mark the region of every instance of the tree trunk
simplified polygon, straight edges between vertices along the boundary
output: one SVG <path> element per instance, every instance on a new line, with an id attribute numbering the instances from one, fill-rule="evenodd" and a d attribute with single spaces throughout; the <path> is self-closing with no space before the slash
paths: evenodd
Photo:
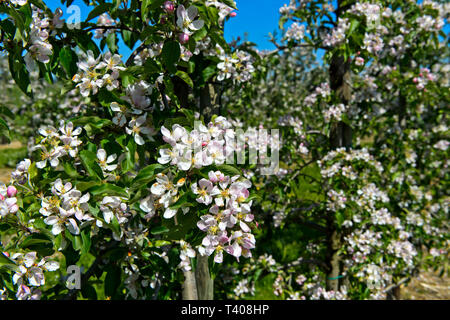
<path id="1" fill-rule="evenodd" d="M 327 267 L 328 265 L 326 285 L 328 290 L 338 291 L 342 269 L 342 263 L 338 251 L 342 244 L 342 236 L 336 228 L 336 222 L 334 216 L 327 220 L 327 231 L 328 235 L 327 244 L 328 248 L 327 253 Z M 344 57 L 336 54 L 332 56 L 329 71 L 330 89 L 334 91 L 341 103 L 347 106 L 351 99 L 350 70 L 350 61 L 345 61 Z M 340 121 L 336 123 L 332 123 L 329 140 L 331 149 L 335 149 L 343 147 L 347 149 L 351 148 L 352 144 L 352 128 L 346 123 Z M 340 2 L 338 0 L 338 8 Z"/>
<path id="2" fill-rule="evenodd" d="M 328 291 L 332 290 L 336 292 L 339 290 L 339 282 L 340 282 L 339 278 L 341 270 L 341 265 L 340 257 L 338 251 L 341 246 L 341 236 L 337 230 L 333 230 L 329 238 L 328 242 L 328 255 L 327 259 L 328 271 L 327 275 L 326 286 Z"/>
<path id="3" fill-rule="evenodd" d="M 208 257 L 199 255 L 197 257 L 197 264 L 195 273 L 198 296 L 198 300 L 213 300 L 214 292 L 214 281 L 211 276 L 208 264 Z M 200 95 L 200 113 L 204 116 L 205 122 L 209 122 L 213 114 L 220 114 L 219 96 L 216 92 L 215 88 L 213 84 L 206 84 L 204 88 L 202 89 Z"/>
<path id="4" fill-rule="evenodd" d="M 214 282 L 211 276 L 209 271 L 208 260 L 208 256 L 204 256 L 198 255 L 197 260 L 197 264 L 195 274 L 197 288 L 198 300 L 213 300 L 214 290 Z"/>
<path id="5" fill-rule="evenodd" d="M 184 271 L 185 280 L 183 284 L 182 297 L 183 300 L 198 300 L 198 296 L 196 282 L 196 278 L 193 270 L 189 270 L 191 271 Z"/>

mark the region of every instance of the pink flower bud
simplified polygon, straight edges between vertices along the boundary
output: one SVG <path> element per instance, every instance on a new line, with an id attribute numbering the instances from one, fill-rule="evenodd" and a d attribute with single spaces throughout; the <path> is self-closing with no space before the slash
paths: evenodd
<path id="1" fill-rule="evenodd" d="M 230 17 L 234 17 L 238 14 L 235 12 L 231 12 L 230 15 Z"/>
<path id="2" fill-rule="evenodd" d="M 169 13 L 173 13 L 175 9 L 174 4 L 172 1 L 165 1 L 164 4 L 164 10 Z"/>
<path id="3" fill-rule="evenodd" d="M 7 196 L 10 197 L 14 197 L 17 193 L 17 189 L 13 186 L 8 186 L 7 191 Z"/>
<path id="4" fill-rule="evenodd" d="M 3 195 L 1 193 L 0 195 L 0 200 L 3 201 L 5 199 Z"/>
<path id="5" fill-rule="evenodd" d="M 179 36 L 179 40 L 181 44 L 184 44 L 188 42 L 189 40 L 189 35 L 185 33 L 181 33 Z"/>
<path id="6" fill-rule="evenodd" d="M 204 147 L 208 145 L 208 142 L 204 141 L 203 143 L 202 141 L 202 147 Z"/>
<path id="7" fill-rule="evenodd" d="M 413 82 L 416 83 L 418 82 L 418 79 L 417 78 L 413 78 Z"/>

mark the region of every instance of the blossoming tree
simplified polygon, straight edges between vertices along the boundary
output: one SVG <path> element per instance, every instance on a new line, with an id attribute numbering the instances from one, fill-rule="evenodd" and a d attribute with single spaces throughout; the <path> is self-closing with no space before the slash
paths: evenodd
<path id="1" fill-rule="evenodd" d="M 76 98 L 67 117 L 41 127 L 30 151 L 31 156 L 18 164 L 9 185 L 0 187 L 2 247 L 1 260 L 2 298 L 35 299 L 113 298 L 117 299 L 212 298 L 212 281 L 225 255 L 249 257 L 255 245 L 253 216 L 251 212 L 251 184 L 236 167 L 224 162 L 233 151 L 224 148 L 224 132 L 232 126 L 230 120 L 218 115 L 217 82 L 233 77 L 233 81 L 242 84 L 249 80 L 252 71 L 251 54 L 234 50 L 223 40 L 223 24 L 235 7 L 234 1 L 94 1 L 87 20 L 68 23 L 62 19 L 62 8 L 53 12 L 40 0 L 0 2 L 0 12 L 5 15 L 0 24 L 2 50 L 7 52 L 10 72 L 18 87 L 29 97 L 36 95 L 29 74 L 35 73 L 50 83 L 63 83 L 60 95 Z M 134 51 L 126 62 L 118 53 L 118 38 Z M 79 284 L 70 283 L 70 269 L 81 266 Z M 8 132 L 7 122 L 1 119 L 2 132 Z M 63 5 L 70 6 L 73 1 L 62 1 Z"/>

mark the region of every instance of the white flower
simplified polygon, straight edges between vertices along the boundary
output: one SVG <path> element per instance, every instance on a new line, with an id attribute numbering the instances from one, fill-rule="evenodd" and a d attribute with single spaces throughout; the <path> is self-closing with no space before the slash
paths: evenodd
<path id="1" fill-rule="evenodd" d="M 27 0 L 10 0 L 12 4 L 16 5 L 23 6 L 27 3 Z"/>
<path id="2" fill-rule="evenodd" d="M 117 156 L 116 154 L 113 154 L 107 157 L 106 151 L 103 149 L 99 149 L 97 152 L 97 156 L 98 162 L 103 171 L 112 171 L 116 169 L 117 168 L 117 164 L 109 164 L 112 162 L 116 160 Z"/>
<path id="3" fill-rule="evenodd" d="M 120 105 L 116 102 L 112 102 L 110 105 L 112 111 L 116 112 L 112 120 L 114 124 L 118 125 L 118 126 L 122 127 L 125 125 L 126 121 L 126 115 L 125 117 L 126 110 L 126 106 L 122 105 Z"/>
<path id="4" fill-rule="evenodd" d="M 201 29 L 204 25 L 204 21 L 199 19 L 194 21 L 198 13 L 198 9 L 194 6 L 190 6 L 187 11 L 183 5 L 179 5 L 177 9 L 177 24 L 183 33 L 190 35 L 197 30 Z"/>
<path id="5" fill-rule="evenodd" d="M 201 179 L 198 183 L 198 186 L 197 183 L 192 184 L 191 189 L 194 194 L 198 195 L 200 196 L 196 199 L 198 203 L 202 203 L 206 205 L 209 205 L 212 201 L 212 194 L 217 194 L 221 192 L 211 183 L 211 181 L 205 179 Z"/>
<path id="6" fill-rule="evenodd" d="M 146 136 L 152 140 L 153 140 L 150 136 L 155 134 L 153 130 L 150 127 L 144 126 L 146 122 L 146 118 L 147 114 L 145 112 L 145 114 L 141 116 L 136 119 L 134 119 L 129 122 L 129 126 L 125 129 L 127 134 L 129 134 L 133 136 L 135 141 L 138 145 L 144 145 L 145 141 L 141 134 L 145 136 Z"/>

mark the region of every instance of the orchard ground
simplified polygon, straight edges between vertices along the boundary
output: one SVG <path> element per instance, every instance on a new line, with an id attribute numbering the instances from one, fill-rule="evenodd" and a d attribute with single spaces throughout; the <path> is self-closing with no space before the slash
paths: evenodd
<path id="1" fill-rule="evenodd" d="M 415 278 L 406 285 L 401 285 L 401 299 L 410 300 L 450 300 L 450 277 L 445 274 L 441 277 L 439 274 L 441 270 L 435 272 L 428 270 L 430 271 L 423 271 Z M 9 144 L 0 144 L 0 183 L 8 183 L 10 178 L 10 173 L 15 169 L 15 164 L 19 159 L 24 151 L 23 145 L 18 141 L 14 141 Z"/>

